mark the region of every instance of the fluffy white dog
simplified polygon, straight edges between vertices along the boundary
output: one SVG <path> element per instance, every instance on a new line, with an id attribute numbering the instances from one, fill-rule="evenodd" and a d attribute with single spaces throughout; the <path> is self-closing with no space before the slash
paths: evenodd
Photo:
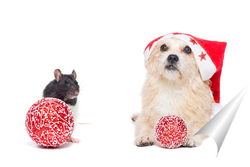
<path id="1" fill-rule="evenodd" d="M 210 80 L 203 81 L 192 48 L 184 41 L 173 36 L 174 37 L 163 39 L 157 43 L 145 63 L 145 66 L 147 70 L 147 76 L 141 92 L 142 100 L 142 110 L 140 114 L 133 115 L 131 119 L 135 121 L 135 144 L 138 146 L 146 146 L 153 145 L 155 141 L 153 136 L 155 123 L 163 116 L 169 114 L 174 114 L 180 116 L 185 120 L 188 127 L 188 138 L 182 145 L 192 147 L 199 146 L 206 137 L 205 135 L 199 135 L 193 136 L 197 131 L 209 121 L 212 113 L 212 106 L 214 102 L 214 99 L 211 94 L 210 85 Z"/>

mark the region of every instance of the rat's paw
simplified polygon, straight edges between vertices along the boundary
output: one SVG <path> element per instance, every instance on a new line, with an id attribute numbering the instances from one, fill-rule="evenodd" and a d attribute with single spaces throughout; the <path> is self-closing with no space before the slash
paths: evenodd
<path id="1" fill-rule="evenodd" d="M 196 147 L 201 145 L 202 141 L 200 137 L 198 136 L 191 136 L 193 137 L 188 137 L 184 143 L 183 142 L 182 146 L 187 147 Z"/>
<path id="2" fill-rule="evenodd" d="M 67 141 L 67 142 L 78 143 L 82 140 L 70 137 Z"/>
<path id="3" fill-rule="evenodd" d="M 153 137 L 145 136 L 140 136 L 136 138 L 135 141 L 136 146 L 142 147 L 145 146 L 149 146 L 153 145 L 154 141 L 154 138 Z"/>

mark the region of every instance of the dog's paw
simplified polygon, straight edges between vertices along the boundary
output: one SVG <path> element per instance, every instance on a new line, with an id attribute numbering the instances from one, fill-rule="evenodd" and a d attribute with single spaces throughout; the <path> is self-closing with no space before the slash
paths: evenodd
<path id="1" fill-rule="evenodd" d="M 141 147 L 145 146 L 149 146 L 153 145 L 154 142 L 154 138 L 153 137 L 145 136 L 140 136 L 136 138 L 135 141 L 136 146 Z"/>
<path id="2" fill-rule="evenodd" d="M 136 121 L 139 115 L 137 112 L 135 115 L 134 113 L 131 117 L 131 119 L 134 123 Z"/>
<path id="3" fill-rule="evenodd" d="M 200 137 L 198 136 L 191 136 L 193 137 L 188 137 L 184 143 L 183 142 L 182 146 L 187 147 L 196 147 L 201 145 L 202 141 Z"/>

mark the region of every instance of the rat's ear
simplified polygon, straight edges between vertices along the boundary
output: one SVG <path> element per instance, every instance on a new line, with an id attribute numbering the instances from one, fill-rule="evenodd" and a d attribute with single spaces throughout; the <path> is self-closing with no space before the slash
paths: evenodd
<path id="1" fill-rule="evenodd" d="M 57 81 L 57 83 L 62 75 L 61 71 L 58 69 L 57 68 L 54 72 L 54 76 Z"/>
<path id="2" fill-rule="evenodd" d="M 75 70 L 73 70 L 72 73 L 73 77 L 76 79 L 77 76 Z"/>

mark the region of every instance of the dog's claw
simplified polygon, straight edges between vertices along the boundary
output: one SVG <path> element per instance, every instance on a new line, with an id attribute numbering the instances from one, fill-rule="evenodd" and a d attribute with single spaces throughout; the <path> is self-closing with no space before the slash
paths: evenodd
<path id="1" fill-rule="evenodd" d="M 139 136 L 141 137 L 137 137 L 135 141 L 136 146 L 140 147 L 149 146 L 153 145 L 154 144 L 153 139 L 152 137 L 146 136 Z"/>
<path id="2" fill-rule="evenodd" d="M 131 116 L 131 119 L 134 123 L 137 119 L 139 114 L 134 114 Z"/>
<path id="3" fill-rule="evenodd" d="M 188 137 L 184 143 L 181 145 L 184 147 L 196 147 L 200 145 L 201 145 L 202 141 L 199 136 L 196 136 L 192 137 Z"/>

